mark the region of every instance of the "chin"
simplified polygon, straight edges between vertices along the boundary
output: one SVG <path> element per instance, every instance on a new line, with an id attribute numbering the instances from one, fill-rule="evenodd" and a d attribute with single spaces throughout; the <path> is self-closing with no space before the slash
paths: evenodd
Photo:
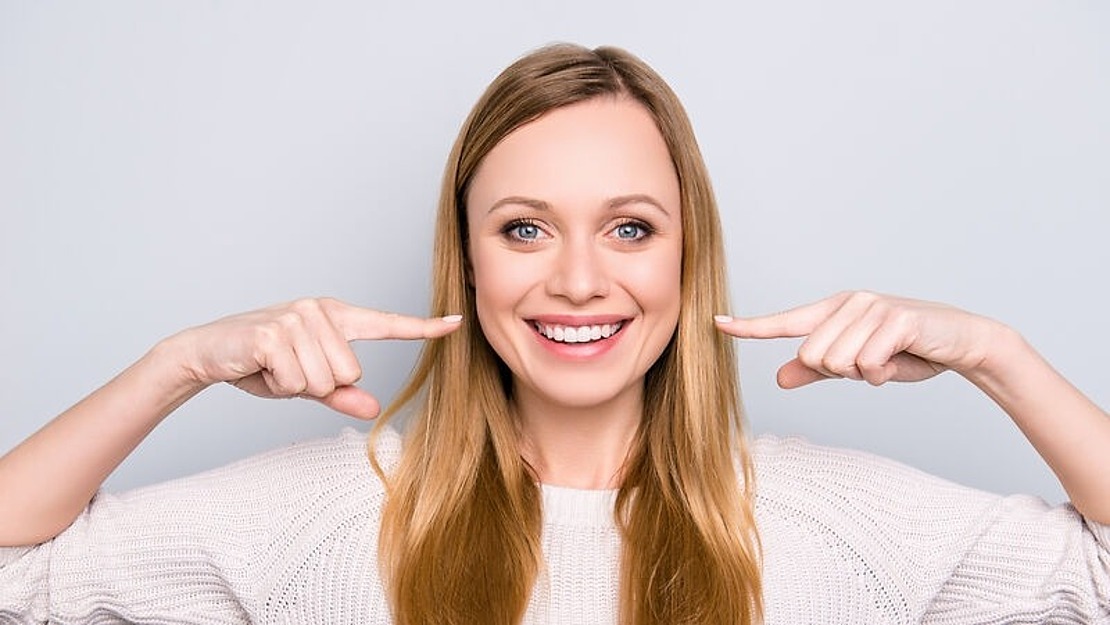
<path id="1" fill-rule="evenodd" d="M 513 381 L 516 388 L 527 388 L 527 393 L 542 402 L 566 409 L 581 410 L 605 406 L 634 390 L 635 384 L 622 384 L 616 381 L 606 384 L 599 384 L 597 373 L 578 376 L 568 376 L 542 384 L 524 383 L 518 378 Z M 638 383 L 642 385 L 642 378 Z"/>

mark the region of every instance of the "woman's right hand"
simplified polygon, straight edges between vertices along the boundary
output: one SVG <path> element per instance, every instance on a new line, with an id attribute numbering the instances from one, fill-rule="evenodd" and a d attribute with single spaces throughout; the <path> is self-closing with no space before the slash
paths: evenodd
<path id="1" fill-rule="evenodd" d="M 441 337 L 459 328 L 461 317 L 427 318 L 411 317 L 354 306 L 331 298 L 308 298 L 236 315 L 184 331 L 167 339 L 165 347 L 173 349 L 178 356 L 187 382 L 201 388 L 220 382 L 228 382 L 254 395 L 267 398 L 301 397 L 314 399 L 341 413 L 357 418 L 372 419 L 380 413 L 380 403 L 370 393 L 354 385 L 361 378 L 362 370 L 349 343 L 354 340 L 425 339 Z"/>
<path id="2" fill-rule="evenodd" d="M 15 448 L 0 457 L 0 546 L 25 546 L 48 540 L 67 528 L 91 500 L 103 481 L 166 416 L 202 389 L 217 382 L 228 382 L 261 397 L 311 397 L 340 412 L 359 418 L 374 418 L 381 410 L 375 397 L 352 385 L 361 377 L 361 368 L 348 342 L 355 340 L 437 338 L 458 329 L 460 317 L 422 319 L 365 309 L 330 299 L 305 299 L 215 321 L 179 333 L 163 341 L 133 365 L 51 421 Z"/>

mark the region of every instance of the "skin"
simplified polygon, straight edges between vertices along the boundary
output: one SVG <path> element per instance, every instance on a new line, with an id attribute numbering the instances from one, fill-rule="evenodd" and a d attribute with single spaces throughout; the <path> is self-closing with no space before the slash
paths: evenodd
<path id="1" fill-rule="evenodd" d="M 173 410 L 209 386 L 223 381 L 265 398 L 303 397 L 313 399 L 352 417 L 366 419 L 378 416 L 379 401 L 354 384 L 362 373 L 349 342 L 356 340 L 401 339 L 428 339 L 442 336 L 460 327 L 457 319 L 425 319 L 403 316 L 353 306 L 331 299 L 307 299 L 226 318 L 184 331 L 161 342 L 128 369 L 53 420 L 0 459 L 0 546 L 33 545 L 53 538 L 71 524 L 110 473 Z"/>
<path id="2" fill-rule="evenodd" d="M 628 445 L 640 422 L 644 375 L 673 336 L 679 313 L 682 243 L 679 183 L 666 146 L 649 113 L 631 99 L 601 98 L 555 110 L 511 133 L 486 156 L 472 183 L 467 199 L 470 250 L 478 317 L 485 336 L 513 374 L 513 407 L 521 425 L 525 456 L 544 483 L 583 488 L 615 487 Z M 599 318 L 625 320 L 619 334 L 598 344 L 555 345 L 537 334 L 533 320 L 540 319 L 577 327 Z M 609 343 L 613 346 L 598 354 L 595 345 Z"/>
<path id="3" fill-rule="evenodd" d="M 787 390 L 826 379 L 846 378 L 880 385 L 891 381 L 918 382 L 949 369 L 958 373 L 994 400 L 1011 418 L 1058 477 L 1073 506 L 1087 518 L 1106 525 L 1110 519 L 1110 416 L 1051 367 L 1016 331 L 996 321 L 941 304 L 865 292 L 843 293 L 784 312 L 750 319 L 716 318 L 719 329 L 739 338 L 765 339 L 805 337 L 796 357 L 778 369 L 778 384 Z"/>
<path id="4" fill-rule="evenodd" d="M 601 100 L 551 113 L 520 129 L 493 150 L 480 170 L 468 199 L 468 217 L 474 237 L 470 251 L 481 326 L 514 375 L 514 407 L 522 423 L 522 452 L 548 483 L 587 487 L 614 486 L 642 405 L 643 375 L 669 339 L 677 317 L 681 229 L 677 217 L 677 189 L 657 131 L 645 125 L 643 111 L 623 100 Z M 174 409 L 210 385 L 226 382 L 262 397 L 306 397 L 356 418 L 374 418 L 380 402 L 355 385 L 362 371 L 348 343 L 357 340 L 438 338 L 459 328 L 458 318 L 425 319 L 388 314 L 327 299 L 306 299 L 216 321 L 166 338 L 133 365 L 0 458 L 0 546 L 31 545 L 57 536 L 83 510 L 108 474 Z M 825 379 L 848 378 L 876 384 L 919 381 L 951 369 L 981 389 L 1006 411 L 1053 469 L 1079 511 L 1092 520 L 1110 524 L 1110 418 L 1050 367 L 1015 331 L 997 322 L 944 305 L 863 292 L 839 294 L 786 312 L 748 319 L 717 318 L 718 329 L 741 339 L 806 337 L 796 356 L 778 371 L 779 385 L 789 389 Z M 601 314 L 628 319 L 620 337 L 605 352 L 550 351 L 525 321 L 535 316 Z M 504 228 L 508 214 L 533 216 L 537 228 Z M 655 230 L 645 243 L 628 243 L 641 232 L 623 222 L 639 220 Z M 652 197 L 651 202 L 611 202 L 631 193 Z M 506 197 L 531 198 L 499 207 L 493 206 Z"/>

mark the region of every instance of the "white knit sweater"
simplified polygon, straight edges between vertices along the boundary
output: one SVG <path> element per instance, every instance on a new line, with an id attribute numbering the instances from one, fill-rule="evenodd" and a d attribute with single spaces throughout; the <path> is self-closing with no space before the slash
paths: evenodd
<path id="1" fill-rule="evenodd" d="M 366 459 L 366 435 L 349 429 L 337 438 L 295 445 L 196 476 L 117 495 L 101 494 L 66 533 L 34 549 L 0 549 L 0 623 L 167 623 L 368 624 L 391 622 L 375 559 L 383 489 Z M 764 547 L 766 622 L 770 624 L 997 623 L 1110 623 L 1110 527 L 1088 523 L 1070 507 L 1051 508 L 1031 497 L 997 497 L 960 487 L 886 460 L 859 453 L 822 448 L 796 440 L 760 438 L 752 446 L 757 474 L 757 518 Z M 615 623 L 618 580 L 619 537 L 612 519 L 613 492 L 544 487 L 543 543 L 546 569 L 533 595 L 525 622 L 571 624 Z M 387 465 L 399 455 L 400 438 L 390 433 L 377 450 Z"/>

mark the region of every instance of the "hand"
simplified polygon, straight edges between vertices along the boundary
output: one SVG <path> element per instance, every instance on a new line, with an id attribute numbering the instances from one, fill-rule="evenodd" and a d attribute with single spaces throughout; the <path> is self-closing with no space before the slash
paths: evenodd
<path id="1" fill-rule="evenodd" d="M 994 335 L 1005 327 L 997 322 L 942 304 L 894 297 L 867 292 L 846 292 L 784 312 L 747 319 L 718 317 L 717 324 L 722 331 L 740 338 L 771 338 L 806 337 L 795 358 L 779 368 L 777 382 L 783 388 L 796 388 L 823 379 L 848 378 L 880 385 L 889 381 L 915 382 L 929 378 L 947 369 L 966 375 L 984 366 Z"/>
<path id="2" fill-rule="evenodd" d="M 335 410 L 353 417 L 367 419 L 377 417 L 381 404 L 371 394 L 353 385 L 362 377 L 361 368 L 349 342 L 354 340 L 425 339 L 441 337 L 459 328 L 459 317 L 425 319 L 399 315 L 349 305 L 334 299 L 306 299 L 229 317 L 185 331 L 167 340 L 182 354 L 184 372 L 191 383 L 201 387 L 220 382 L 228 382 L 245 391 L 264 398 L 304 397 L 317 400 Z"/>

